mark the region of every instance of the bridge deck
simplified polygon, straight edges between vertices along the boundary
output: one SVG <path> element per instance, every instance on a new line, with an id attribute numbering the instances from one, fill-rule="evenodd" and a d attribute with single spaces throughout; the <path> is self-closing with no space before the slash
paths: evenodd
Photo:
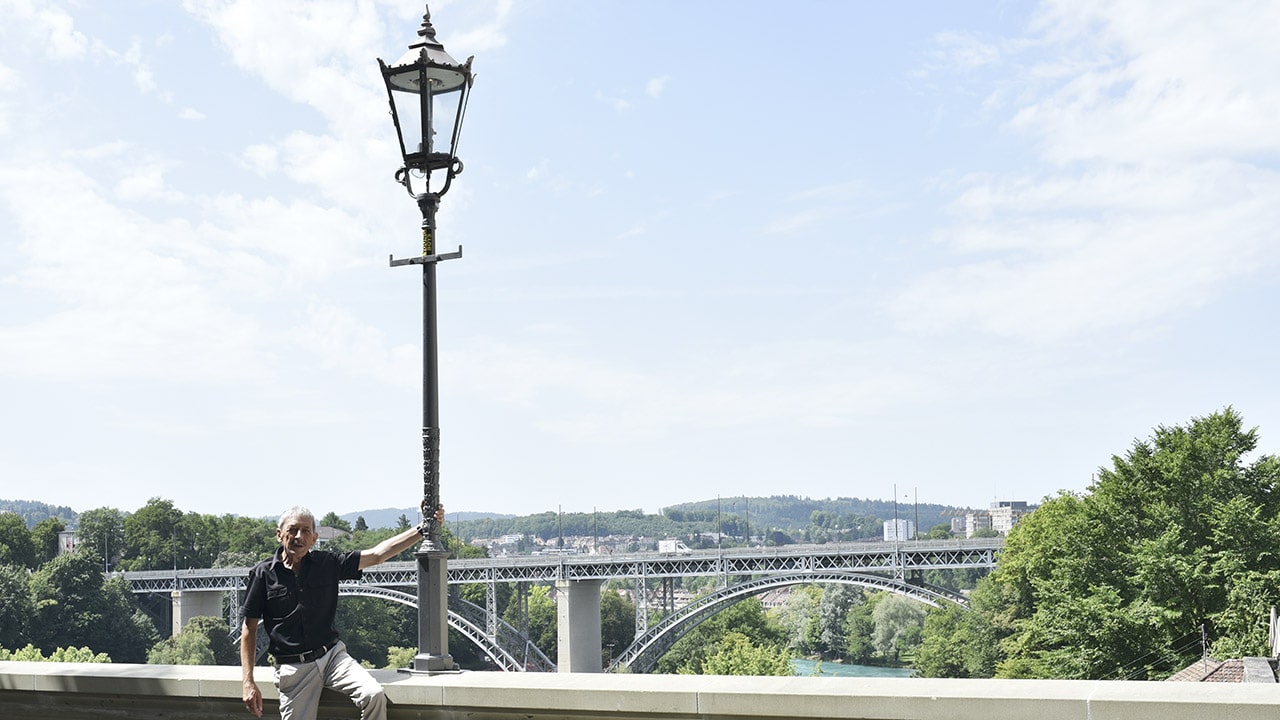
<path id="1" fill-rule="evenodd" d="M 454 559 L 448 561 L 448 584 L 503 582 L 540 582 L 566 580 L 648 579 L 721 575 L 740 576 L 838 570 L 901 575 L 919 570 L 993 567 L 1004 538 L 888 543 L 852 543 L 692 551 L 681 553 L 643 553 L 620 555 L 574 555 L 504 556 L 481 559 Z M 135 593 L 164 592 L 179 590 L 237 590 L 243 587 L 249 568 L 198 569 L 124 572 Z M 389 562 L 366 570 L 361 583 L 386 587 L 417 587 L 417 562 Z"/>

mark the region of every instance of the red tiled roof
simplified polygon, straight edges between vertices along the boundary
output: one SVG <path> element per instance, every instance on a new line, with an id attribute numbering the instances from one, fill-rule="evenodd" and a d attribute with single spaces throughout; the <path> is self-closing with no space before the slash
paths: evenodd
<path id="1" fill-rule="evenodd" d="M 1233 659 L 1220 662 L 1206 658 L 1190 665 L 1167 679 L 1169 681 L 1237 683 L 1243 682 L 1244 674 L 1244 665 L 1242 659 Z"/>

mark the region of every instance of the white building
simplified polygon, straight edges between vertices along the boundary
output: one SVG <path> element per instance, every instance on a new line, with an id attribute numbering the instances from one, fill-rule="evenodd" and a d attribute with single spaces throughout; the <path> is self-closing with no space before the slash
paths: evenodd
<path id="1" fill-rule="evenodd" d="M 991 528 L 991 518 L 990 514 L 978 512 L 979 513 L 970 513 L 965 516 L 965 531 L 966 537 L 971 538 L 978 532 L 982 530 L 986 530 Z"/>
<path id="2" fill-rule="evenodd" d="M 898 520 L 885 521 L 883 527 L 883 537 L 884 541 L 902 541 L 911 539 L 915 534 L 915 526 L 913 521 L 905 519 L 896 519 Z"/>
<path id="3" fill-rule="evenodd" d="M 997 532 L 1007 536 L 1012 527 L 1024 516 L 1031 511 L 1025 501 L 998 501 L 990 504 L 990 527 Z"/>

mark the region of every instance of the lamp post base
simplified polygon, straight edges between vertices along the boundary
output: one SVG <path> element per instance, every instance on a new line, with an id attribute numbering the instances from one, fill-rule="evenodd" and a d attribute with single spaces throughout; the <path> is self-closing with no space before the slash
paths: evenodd
<path id="1" fill-rule="evenodd" d="M 414 658 L 408 672 L 434 675 L 459 671 L 448 651 L 447 562 L 449 551 L 428 540 L 415 555 L 418 565 L 419 625 L 419 652 Z"/>
<path id="2" fill-rule="evenodd" d="M 405 672 L 410 674 L 423 675 L 462 674 L 462 670 L 455 664 L 451 655 L 434 655 L 420 654 L 413 659 L 410 668 L 400 668 L 400 672 Z"/>

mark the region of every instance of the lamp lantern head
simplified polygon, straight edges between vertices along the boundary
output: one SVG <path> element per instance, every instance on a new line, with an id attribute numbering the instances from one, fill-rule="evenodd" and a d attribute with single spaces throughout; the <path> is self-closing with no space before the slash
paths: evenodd
<path id="1" fill-rule="evenodd" d="M 414 196 L 411 179 L 415 175 L 424 179 L 426 193 L 430 191 L 431 172 L 446 172 L 444 184 L 436 194 L 444 195 L 454 176 L 462 172 L 463 165 L 457 156 L 457 144 L 469 94 L 474 78 L 471 71 L 472 56 L 462 64 L 453 59 L 436 38 L 428 7 L 418 34 L 419 38 L 398 61 L 389 66 L 380 59 L 379 64 L 386 87 L 404 164 L 396 173 L 396 179 Z"/>

